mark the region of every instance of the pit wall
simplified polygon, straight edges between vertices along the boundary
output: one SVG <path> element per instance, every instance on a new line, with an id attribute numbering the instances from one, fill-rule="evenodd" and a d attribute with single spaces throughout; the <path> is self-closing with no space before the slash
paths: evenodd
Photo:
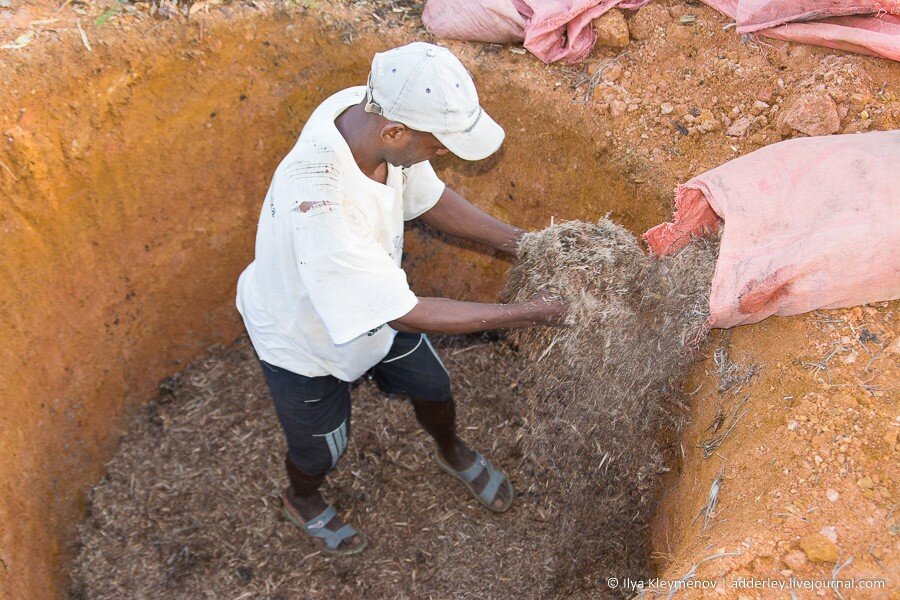
<path id="1" fill-rule="evenodd" d="M 230 342 L 243 331 L 232 302 L 236 277 L 252 257 L 256 217 L 272 171 L 293 143 L 311 109 L 332 91 L 364 82 L 373 52 L 407 41 L 389 34 L 342 44 L 338 28 L 311 17 L 284 14 L 235 19 L 208 19 L 203 29 L 168 24 L 150 35 L 103 33 L 88 56 L 75 38 L 62 40 L 2 74 L 12 82 L 0 96 L 8 110 L 0 118 L 0 192 L 0 457 L 0 597 L 37 599 L 63 596 L 74 525 L 83 515 L 87 488 L 100 477 L 128 421 L 164 377 L 180 369 L 212 344 Z M 445 180 L 493 214 L 527 228 L 544 227 L 551 218 L 595 218 L 607 212 L 637 232 L 660 220 L 669 197 L 664 190 L 653 201 L 640 200 L 610 165 L 602 141 L 581 128 L 579 111 L 553 96 L 520 87 L 510 79 L 521 66 L 502 59 L 474 60 L 474 50 L 461 48 L 479 86 L 485 106 L 507 128 L 507 141 L 500 157 L 472 166 L 447 158 L 436 164 Z M 409 277 L 417 294 L 486 300 L 494 295 L 508 264 L 463 245 L 445 243 L 432 233 L 414 228 L 407 243 Z"/>

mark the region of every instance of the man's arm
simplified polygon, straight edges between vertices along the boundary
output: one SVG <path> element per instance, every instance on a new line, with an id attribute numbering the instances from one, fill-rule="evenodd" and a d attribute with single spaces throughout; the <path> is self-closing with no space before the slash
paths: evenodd
<path id="1" fill-rule="evenodd" d="M 568 306 L 564 302 L 549 295 L 538 295 L 530 301 L 522 303 L 506 304 L 490 304 L 458 301 L 444 298 L 419 298 L 419 302 L 409 313 L 388 324 L 397 331 L 448 334 L 472 333 L 494 329 L 523 328 L 538 325 L 563 325 Z"/>
<path id="2" fill-rule="evenodd" d="M 436 204 L 418 218 L 437 230 L 452 236 L 483 244 L 510 255 L 515 255 L 516 249 L 524 231 L 486 214 L 449 187 L 445 187 L 444 191 Z"/>

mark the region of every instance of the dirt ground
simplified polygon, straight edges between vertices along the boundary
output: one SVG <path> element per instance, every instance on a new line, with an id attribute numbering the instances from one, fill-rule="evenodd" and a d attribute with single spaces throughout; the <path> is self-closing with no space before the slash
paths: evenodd
<path id="1" fill-rule="evenodd" d="M 837 589 L 846 598 L 895 598 L 900 567 L 897 523 L 898 383 L 900 379 L 898 302 L 768 320 L 753 327 L 715 333 L 707 348 L 706 359 L 698 364 L 685 386 L 692 399 L 690 421 L 678 448 L 673 448 L 673 471 L 664 478 L 654 533 L 654 545 L 663 577 L 676 581 L 703 559 L 723 553 L 739 553 L 711 560 L 697 567 L 697 579 L 737 585 L 740 577 L 762 580 L 821 582 L 856 577 L 886 582 L 883 590 Z M 785 597 L 787 593 L 720 586 L 713 590 L 691 590 L 696 596 Z M 718 501 L 707 526 L 702 516 L 709 502 L 712 485 L 719 480 Z M 831 590 L 797 588 L 798 597 L 837 597 Z"/>
<path id="2" fill-rule="evenodd" d="M 526 481 L 516 474 L 515 394 L 485 368 L 486 346 L 458 339 L 441 347 L 452 363 L 470 439 L 493 452 L 526 493 L 507 522 L 479 512 L 428 463 L 425 441 L 403 403 L 379 397 L 367 382 L 357 390 L 359 420 L 348 461 L 334 482 L 334 497 L 377 540 L 364 571 L 313 556 L 287 524 L 276 519 L 274 500 L 281 486 L 279 438 L 245 342 L 204 359 L 186 372 L 167 404 L 153 403 L 135 424 L 120 452 L 149 452 L 168 477 L 220 479 L 225 473 L 203 472 L 194 455 L 198 434 L 170 424 L 205 422 L 211 434 L 200 441 L 225 453 L 257 443 L 239 485 L 234 479 L 208 499 L 168 492 L 155 470 L 121 474 L 112 462 L 108 481 L 95 494 L 120 494 L 121 514 L 90 514 L 89 525 L 106 524 L 110 543 L 124 557 L 136 555 L 134 532 L 116 530 L 117 519 L 140 519 L 158 554 L 145 574 L 121 557 L 83 549 L 80 563 L 105 574 L 110 568 L 152 597 L 171 597 L 188 579 L 223 572 L 222 579 L 208 580 L 210 595 L 275 597 L 297 588 L 309 593 L 364 591 L 373 596 L 481 595 L 500 589 L 533 598 L 527 580 L 495 582 L 483 573 L 460 573 L 458 567 L 476 546 L 486 565 L 533 556 L 535 539 L 552 531 Z M 752 577 L 782 579 L 883 578 L 887 588 L 871 592 L 842 590 L 843 597 L 896 597 L 900 565 L 900 527 L 896 517 L 898 446 L 898 302 L 765 321 L 715 336 L 685 387 L 691 394 L 691 420 L 679 445 L 670 449 L 672 470 L 665 481 L 653 534 L 660 576 L 675 581 L 696 570 L 696 579 Z M 488 105 L 505 80 L 547 100 L 543 117 L 510 112 L 501 118 L 514 145 L 560 136 L 558 146 L 543 146 L 544 172 L 528 178 L 522 165 L 507 185 L 484 188 L 484 180 L 509 175 L 511 150 L 498 164 L 467 168 L 450 160 L 438 165 L 442 175 L 472 195 L 489 188 L 481 207 L 534 228 L 555 217 L 582 218 L 619 205 L 612 217 L 636 232 L 667 216 L 671 187 L 697 173 L 796 132 L 778 119 L 806 93 L 817 96 L 823 114 L 835 110 L 840 133 L 900 127 L 900 67 L 887 61 L 794 44 L 736 36 L 717 13 L 698 3 L 664 0 L 639 13 L 648 39 L 633 40 L 620 52 L 599 48 L 584 67 L 545 66 L 513 47 L 446 42 L 483 77 Z M 350 48 L 373 47 L 373 36 L 400 41 L 429 38 L 421 29 L 417 2 L 196 3 L 194 11 L 165 2 L 150 16 L 150 3 L 22 2 L 0 7 L 2 44 L 28 37 L 22 49 L 1 51 L 0 76 L 12 84 L 0 92 L 7 107 L 1 124 L 9 146 L 31 142 L 20 134 L 47 120 L 63 134 L 53 145 L 76 165 L 92 152 L 121 153 L 128 143 L 92 143 L 101 114 L 119 117 L 140 101 L 140 82 L 152 60 L 196 66 L 196 74 L 179 74 L 210 95 L 217 85 L 240 96 L 229 82 L 206 84 L 202 65 L 231 48 L 215 35 L 240 21 L 248 43 L 263 40 L 266 65 L 255 65 L 257 82 L 285 66 L 292 41 L 266 19 L 276 14 L 280 27 L 302 17 L 318 19 Z M 474 260 L 470 250 L 436 251 L 433 237 L 413 235 L 407 250 L 434 270 L 411 266 L 423 292 L 441 291 L 457 265 L 448 257 L 466 257 L 459 272 L 472 286 L 454 290 L 462 297 L 484 297 L 494 289 L 505 265 Z M 0 178 L 5 189 L 28 189 L 29 198 L 47 195 L 50 176 L 35 155 L 3 148 Z M 64 77 L 59 71 L 39 73 L 29 64 L 51 64 L 58 55 L 95 84 L 83 98 L 68 88 L 66 99 L 34 97 L 44 80 Z M 432 498 L 441 523 L 392 517 L 405 499 Z M 685 593 L 754 598 L 785 597 L 787 593 L 720 586 Z M 583 130 L 577 161 L 563 151 L 572 131 L 558 132 L 551 123 L 572 120 L 575 113 Z M 230 115 L 223 108 L 203 106 L 203 118 L 190 133 L 196 141 Z M 123 597 L 134 591 L 102 587 L 115 582 L 81 579 L 85 597 Z M 520 532 L 521 547 L 490 548 L 491 531 L 498 526 Z M 303 116 L 288 113 L 281 141 L 287 143 Z M 717 505 L 705 524 L 701 514 L 718 479 Z M 599 200 L 590 197 L 591 178 L 608 181 Z M 798 589 L 798 597 L 835 597 L 834 591 Z M 699 446 L 728 433 L 708 459 Z M 0 550 L 0 575 L 10 570 L 9 548 Z M 214 527 L 196 519 L 216 507 Z M 254 524 L 246 536 L 232 527 L 235 522 Z M 680 15 L 696 14 L 696 24 L 680 25 Z M 134 310 L 133 334 L 145 327 Z M 268 108 L 244 103 L 241 114 Z M 169 446 L 151 444 L 164 430 Z M 228 501 L 236 493 L 251 499 L 236 505 Z M 259 90 L 287 94 L 284 85 Z M 94 427 L 90 439 L 111 435 Z M 252 506 L 252 517 L 232 508 Z M 472 398 L 468 382 L 483 390 Z M 103 164 L 87 167 L 103 176 Z M 123 74 L 107 68 L 125 63 Z M 240 168 L 239 159 L 221 168 Z"/>

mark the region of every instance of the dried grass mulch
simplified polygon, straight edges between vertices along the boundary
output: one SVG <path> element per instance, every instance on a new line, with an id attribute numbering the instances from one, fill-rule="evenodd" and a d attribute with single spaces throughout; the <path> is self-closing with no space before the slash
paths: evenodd
<path id="1" fill-rule="evenodd" d="M 521 423 L 516 414 L 515 363 L 502 344 L 485 336 L 438 340 L 438 348 L 452 374 L 462 437 L 509 472 L 519 495 L 511 512 L 499 516 L 484 509 L 457 483 L 432 463 L 432 443 L 416 424 L 411 407 L 403 399 L 386 397 L 368 380 L 353 388 L 353 432 L 347 452 L 323 491 L 344 518 L 370 537 L 370 548 L 357 557 L 331 558 L 317 552 L 305 535 L 281 517 L 279 495 L 286 482 L 283 472 L 284 442 L 255 355 L 246 338 L 197 362 L 162 386 L 168 391 L 149 403 L 126 435 L 103 480 L 92 491 L 89 516 L 80 531 L 80 548 L 73 571 L 71 597 L 88 599 L 155 598 L 284 598 L 352 597 L 367 598 L 535 598 L 553 595 L 545 580 L 551 556 L 541 541 L 554 534 L 555 524 L 542 519 L 542 501 L 534 492 L 535 484 L 519 476 Z"/>

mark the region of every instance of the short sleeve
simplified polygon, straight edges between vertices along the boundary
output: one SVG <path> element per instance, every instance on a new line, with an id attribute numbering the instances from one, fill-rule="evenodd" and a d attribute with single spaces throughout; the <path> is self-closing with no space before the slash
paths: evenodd
<path id="1" fill-rule="evenodd" d="M 403 210 L 405 220 L 414 219 L 430 209 L 437 203 L 444 190 L 445 185 L 436 174 L 429 161 L 423 161 L 404 169 Z"/>
<path id="2" fill-rule="evenodd" d="M 339 209 L 293 213 L 293 232 L 295 252 L 300 278 L 315 309 L 336 345 L 344 344 L 406 314 L 416 306 L 418 300 L 409 287 L 405 273 L 376 241 L 352 234 Z"/>

